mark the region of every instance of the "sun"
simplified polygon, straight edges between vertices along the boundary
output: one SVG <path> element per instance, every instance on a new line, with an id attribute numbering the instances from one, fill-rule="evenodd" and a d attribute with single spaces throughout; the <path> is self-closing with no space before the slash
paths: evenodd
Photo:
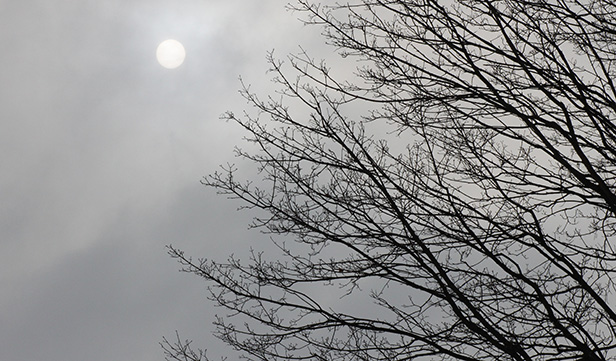
<path id="1" fill-rule="evenodd" d="M 157 48 L 156 52 L 156 56 L 158 61 L 160 65 L 168 69 L 174 69 L 180 66 L 184 61 L 186 54 L 185 50 L 183 46 L 179 41 L 173 39 L 169 39 L 160 43 Z"/>

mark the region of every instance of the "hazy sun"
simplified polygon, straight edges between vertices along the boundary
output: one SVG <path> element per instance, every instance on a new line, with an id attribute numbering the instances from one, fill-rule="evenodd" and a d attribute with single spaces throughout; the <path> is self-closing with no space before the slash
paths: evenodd
<path id="1" fill-rule="evenodd" d="M 168 39 L 159 44 L 156 52 L 156 56 L 158 61 L 160 65 L 168 69 L 173 69 L 179 67 L 184 61 L 186 55 L 185 50 L 183 46 L 179 41 L 172 39 Z"/>

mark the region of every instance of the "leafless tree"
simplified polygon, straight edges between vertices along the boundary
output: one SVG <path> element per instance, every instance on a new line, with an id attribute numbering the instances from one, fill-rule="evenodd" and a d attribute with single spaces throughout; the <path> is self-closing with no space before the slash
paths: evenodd
<path id="1" fill-rule="evenodd" d="M 259 166 L 259 178 L 249 182 L 237 178 L 233 167 L 205 178 L 204 183 L 242 201 L 247 207 L 262 210 L 254 225 L 272 236 L 284 257 L 272 260 L 258 252 L 247 262 L 194 260 L 170 246 L 170 252 L 187 270 L 209 281 L 212 300 L 232 312 L 217 320 L 218 337 L 254 360 L 616 360 L 616 300 L 614 296 L 616 184 L 616 2 L 604 0 L 352 0 L 348 3 L 321 5 L 302 0 L 294 7 L 311 24 L 323 27 L 325 39 L 357 67 L 354 78 L 339 79 L 328 66 L 301 53 L 283 62 L 270 58 L 282 94 L 261 99 L 247 90 L 243 94 L 257 109 L 256 115 L 225 116 L 242 125 L 259 150 L 238 153 Z M 196 359 L 201 357 L 179 340 L 165 345 L 169 359 Z"/>

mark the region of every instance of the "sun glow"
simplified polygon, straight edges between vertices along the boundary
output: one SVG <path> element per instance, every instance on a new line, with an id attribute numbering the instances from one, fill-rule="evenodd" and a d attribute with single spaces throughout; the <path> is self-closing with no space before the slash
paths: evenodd
<path id="1" fill-rule="evenodd" d="M 156 52 L 156 56 L 158 61 L 160 65 L 168 69 L 174 69 L 180 66 L 184 61 L 186 55 L 185 50 L 183 46 L 179 41 L 173 39 L 169 39 L 160 43 L 157 48 Z"/>

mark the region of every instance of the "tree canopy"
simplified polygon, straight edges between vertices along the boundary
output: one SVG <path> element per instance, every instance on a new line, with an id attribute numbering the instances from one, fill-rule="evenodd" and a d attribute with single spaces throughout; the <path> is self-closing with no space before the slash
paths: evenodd
<path id="1" fill-rule="evenodd" d="M 269 58 L 281 95 L 261 97 L 245 89 L 243 93 L 257 111 L 240 116 L 230 112 L 225 117 L 242 125 L 258 151 L 237 151 L 240 156 L 257 164 L 259 175 L 250 180 L 237 179 L 234 166 L 204 178 L 204 183 L 260 211 L 253 225 L 272 236 L 284 257 L 276 260 L 257 252 L 249 261 L 194 260 L 175 247 L 169 251 L 186 269 L 209 282 L 212 302 L 231 311 L 217 320 L 217 336 L 252 360 L 616 360 L 615 242 L 616 176 L 616 2 L 603 0 L 548 0 L 526 1 L 496 0 L 354 0 L 333 5 L 302 0 L 292 7 L 310 24 L 323 27 L 324 39 L 338 50 L 349 66 L 356 66 L 355 78 L 340 79 L 328 66 L 304 53 L 289 57 L 285 62 Z M 168 359 L 197 360 L 204 356 L 181 341 L 164 343 Z"/>

